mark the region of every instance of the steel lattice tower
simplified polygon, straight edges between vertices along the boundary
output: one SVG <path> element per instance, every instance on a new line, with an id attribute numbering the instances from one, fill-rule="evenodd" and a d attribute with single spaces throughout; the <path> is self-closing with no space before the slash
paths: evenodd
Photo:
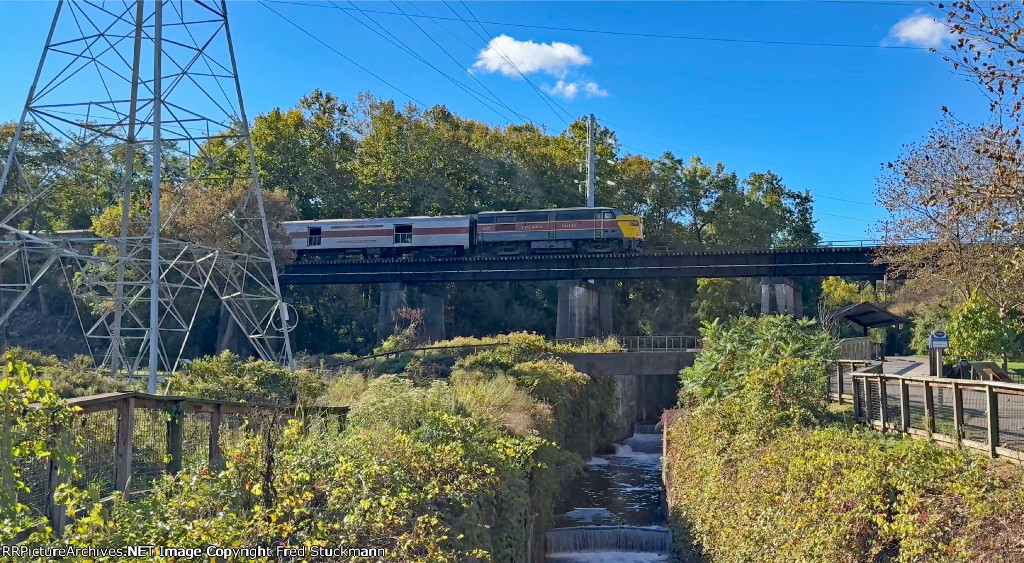
<path id="1" fill-rule="evenodd" d="M 14 297 L 0 313 L 2 325 L 48 269 L 59 263 L 76 298 L 76 307 L 94 358 L 114 372 L 136 373 L 148 368 L 152 393 L 158 372 L 172 372 L 178 365 L 205 291 L 213 290 L 261 358 L 292 365 L 286 306 L 282 300 L 269 228 L 235 61 L 225 2 L 166 0 L 106 2 L 58 2 L 42 55 L 0 177 L 0 267 L 18 271 L 18 280 L 0 279 L 0 290 Z M 48 209 L 85 200 L 84 193 L 105 195 L 114 212 L 107 232 L 60 231 L 61 225 L 49 220 Z"/>

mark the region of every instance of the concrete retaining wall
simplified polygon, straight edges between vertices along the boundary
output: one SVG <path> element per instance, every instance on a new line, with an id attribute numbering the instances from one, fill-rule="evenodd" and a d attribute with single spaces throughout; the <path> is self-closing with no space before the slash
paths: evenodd
<path id="1" fill-rule="evenodd" d="M 632 435 L 634 423 L 641 421 L 655 421 L 663 411 L 676 405 L 678 392 L 678 374 L 680 370 L 693 364 L 695 352 L 680 351 L 676 352 L 640 352 L 565 354 L 560 356 L 581 372 L 594 377 L 609 377 L 614 379 L 616 384 L 614 435 L 610 437 L 614 442 Z"/>

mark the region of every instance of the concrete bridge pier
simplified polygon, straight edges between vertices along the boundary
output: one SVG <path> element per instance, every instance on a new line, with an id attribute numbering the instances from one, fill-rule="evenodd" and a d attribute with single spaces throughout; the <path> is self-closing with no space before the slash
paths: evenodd
<path id="1" fill-rule="evenodd" d="M 558 297 L 556 331 L 556 338 L 572 338 L 604 336 L 612 333 L 612 289 L 600 287 L 592 283 L 569 281 L 559 281 L 558 286 Z"/>
<path id="2" fill-rule="evenodd" d="M 377 328 L 378 341 L 382 341 L 394 333 L 395 324 L 399 321 L 398 314 L 399 310 L 410 307 L 422 310 L 424 324 L 423 333 L 429 343 L 445 339 L 445 319 L 444 314 L 446 303 L 445 286 L 435 284 L 414 285 L 402 283 L 382 283 L 380 289 Z"/>
<path id="3" fill-rule="evenodd" d="M 789 314 L 799 318 L 803 316 L 802 299 L 800 287 L 797 281 L 791 278 L 769 277 L 761 277 L 761 314 Z"/>
<path id="4" fill-rule="evenodd" d="M 424 319 L 424 334 L 429 343 L 445 340 L 445 318 L 446 294 L 444 285 L 429 284 L 420 287 L 421 307 Z"/>
<path id="5" fill-rule="evenodd" d="M 398 310 L 408 307 L 408 285 L 403 283 L 382 283 L 379 287 L 379 297 L 378 318 L 376 327 L 378 343 L 394 333 L 395 324 L 398 319 Z"/>

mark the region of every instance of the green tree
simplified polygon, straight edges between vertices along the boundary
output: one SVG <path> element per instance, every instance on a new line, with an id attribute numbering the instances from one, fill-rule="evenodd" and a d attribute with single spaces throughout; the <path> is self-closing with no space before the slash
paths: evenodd
<path id="1" fill-rule="evenodd" d="M 790 316 L 766 315 L 759 317 L 737 317 L 726 322 L 716 321 L 705 325 L 701 328 L 702 348 L 692 367 L 686 368 L 680 373 L 680 399 L 682 404 L 714 403 L 742 389 L 748 376 L 753 370 L 770 368 L 787 359 L 806 361 L 819 372 L 822 379 L 819 390 L 823 388 L 827 362 L 835 356 L 836 350 L 827 333 L 817 328 L 812 321 L 798 320 Z"/>
<path id="2" fill-rule="evenodd" d="M 950 363 L 954 363 L 961 357 L 977 360 L 984 360 L 996 358 L 1002 359 L 1003 371 L 1007 369 L 1008 359 L 1021 353 L 1019 339 L 1024 327 L 1018 318 L 1003 314 L 995 309 L 985 299 L 973 294 L 969 299 L 952 311 L 947 329 L 950 340 L 950 345 L 945 358 Z"/>

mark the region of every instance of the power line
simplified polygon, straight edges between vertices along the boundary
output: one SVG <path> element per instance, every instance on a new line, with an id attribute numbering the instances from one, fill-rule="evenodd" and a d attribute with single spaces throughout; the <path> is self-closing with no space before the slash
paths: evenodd
<path id="1" fill-rule="evenodd" d="M 460 68 L 464 67 L 455 57 L 427 32 L 407 13 L 396 3 L 392 0 L 391 4 L 397 9 L 405 15 L 407 19 L 450 59 Z M 533 123 L 529 118 L 513 109 L 474 75 L 467 71 L 467 74 L 491 95 L 495 101 L 523 120 Z"/>
<path id="2" fill-rule="evenodd" d="M 559 114 L 555 107 L 556 106 L 561 109 L 570 121 L 574 119 L 573 115 L 550 96 L 545 93 L 532 82 L 501 48 L 496 45 L 493 47 L 505 61 L 526 81 L 563 123 L 568 127 L 570 123 L 566 118 Z M 444 4 L 472 31 L 486 44 L 490 44 L 489 40 L 474 29 L 470 23 L 449 4 L 447 0 L 443 0 Z M 460 3 L 473 20 L 486 35 L 490 35 L 484 27 L 482 23 L 473 13 L 469 8 L 464 1 L 460 0 Z"/>
<path id="3" fill-rule="evenodd" d="M 428 106 L 413 96 L 397 86 L 386 80 L 369 69 L 350 58 L 314 35 L 296 23 L 272 8 L 268 5 L 266 0 L 258 0 L 260 4 L 297 29 L 315 41 L 319 43 L 347 61 L 408 98 L 423 107 Z"/>
<path id="4" fill-rule="evenodd" d="M 842 202 L 861 205 L 871 207 L 877 207 L 877 204 L 858 201 L 835 197 L 833 196 L 817 195 L 814 197 L 838 201 Z M 829 0 L 832 1 L 837 1 L 835 0 Z"/>
<path id="5" fill-rule="evenodd" d="M 831 213 L 816 211 L 815 214 L 817 214 L 854 221 L 866 223 L 871 222 L 870 219 L 861 218 L 857 218 L 841 215 Z"/>
<path id="6" fill-rule="evenodd" d="M 378 31 L 349 12 L 343 10 L 343 13 L 378 36 L 402 50 L 420 62 L 438 73 L 506 121 L 514 121 L 485 101 L 485 96 L 469 87 L 440 69 L 431 63 L 368 15 L 362 14 L 382 31 Z M 341 10 L 332 0 L 329 4 Z M 359 13 L 364 12 L 356 6 Z"/>
<path id="7" fill-rule="evenodd" d="M 480 20 L 474 20 L 480 24 L 581 33 L 588 33 L 641 38 L 749 44 L 845 48 L 927 51 L 931 48 L 906 45 L 889 45 L 796 41 L 772 40 L 664 34 L 601 29 L 578 28 Z M 329 7 L 323 5 L 291 0 L 266 0 L 271 2 L 324 8 Z M 458 21 L 454 18 L 434 15 L 421 15 L 413 14 L 412 17 L 417 17 L 451 21 Z M 401 16 L 404 14 L 383 10 L 365 10 L 366 12 L 387 15 Z M 826 0 L 821 3 L 841 3 L 837 0 Z"/>

